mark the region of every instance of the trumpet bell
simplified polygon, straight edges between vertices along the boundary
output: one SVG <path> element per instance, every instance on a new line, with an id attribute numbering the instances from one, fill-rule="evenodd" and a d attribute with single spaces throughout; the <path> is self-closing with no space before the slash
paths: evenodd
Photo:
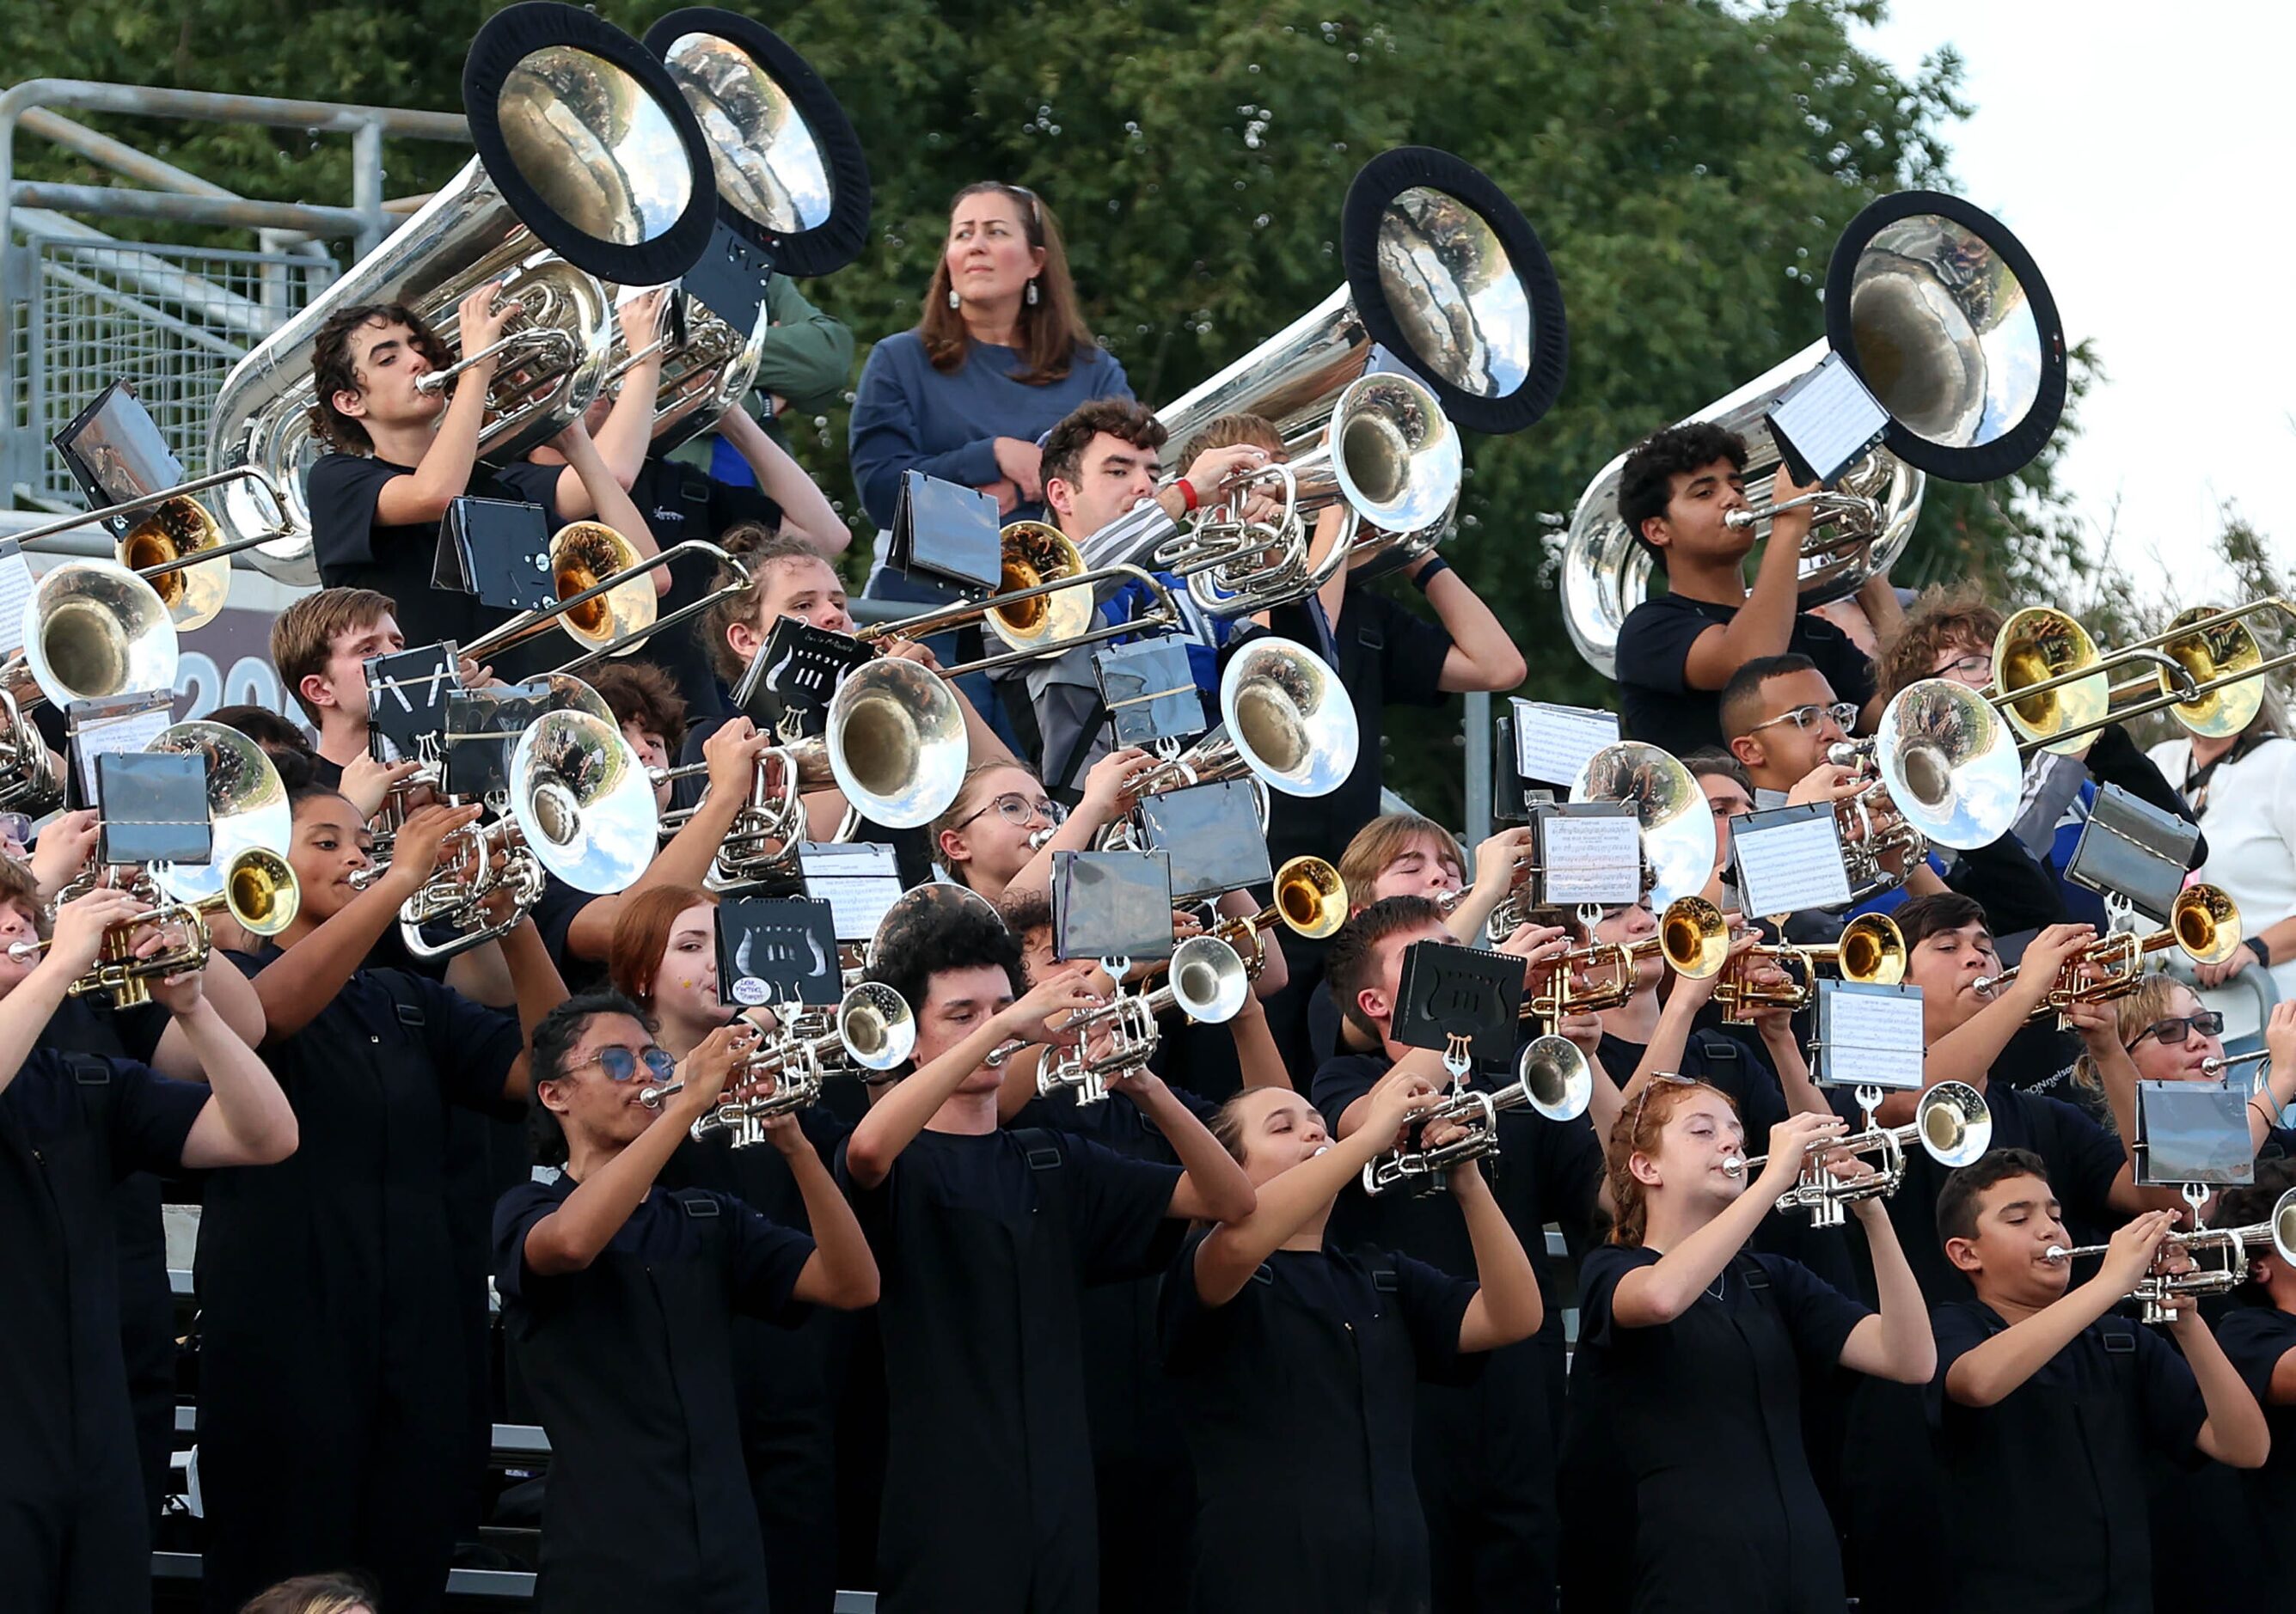
<path id="1" fill-rule="evenodd" d="M 1917 1135 L 1925 1151 L 1941 1165 L 1956 1167 L 1972 1163 L 1982 1156 L 1989 1147 L 1993 1127 L 1989 1109 L 1981 1094 L 1970 1086 L 1956 1081 L 1943 1081 L 1923 1093 L 1916 1107 Z"/>
<path id="2" fill-rule="evenodd" d="M 2283 1193 L 2276 1203 L 2270 1223 L 2272 1245 L 2282 1260 L 2296 1265 L 2296 1187 Z"/>
<path id="3" fill-rule="evenodd" d="M 1938 678 L 1908 684 L 1886 708 L 1876 736 L 1875 760 L 1894 807 L 1909 823 L 1932 842 L 1964 851 L 1988 845 L 2007 832 L 2016 819 L 2024 774 L 2015 741 L 1990 702 L 1964 686 Z"/>
<path id="4" fill-rule="evenodd" d="M 640 556 L 628 539 L 611 527 L 597 521 L 576 521 L 560 528 L 552 539 L 550 554 L 555 595 L 562 602 L 639 563 Z M 558 619 L 564 630 L 586 649 L 603 650 L 623 636 L 651 628 L 657 616 L 657 595 L 652 577 L 641 575 L 569 610 Z"/>
<path id="5" fill-rule="evenodd" d="M 1993 653 L 1992 676 L 1995 696 L 2012 725 L 2026 739 L 2046 741 L 2050 751 L 2074 751 L 2091 743 L 2094 724 L 2103 716 L 2111 702 L 2111 676 L 2100 668 L 2100 654 L 2087 630 L 2070 615 L 2049 607 L 2030 607 L 2015 612 L 1998 631 Z M 2077 682 L 2032 696 L 2019 697 L 2021 689 L 2086 668 L 2098 669 Z"/>
<path id="6" fill-rule="evenodd" d="M 299 908 L 299 884 L 287 859 L 267 848 L 248 847 L 235 855 L 226 868 L 221 894 L 234 922 L 253 935 L 269 937 L 281 933 L 291 923 Z"/>
<path id="7" fill-rule="evenodd" d="M 874 823 L 898 830 L 929 824 L 955 801 L 970 755 L 961 706 L 945 679 L 915 662 L 882 658 L 848 675 L 831 700 L 824 737 L 834 780 L 849 804 Z"/>
<path id="8" fill-rule="evenodd" d="M 1903 980 L 1909 955 L 1905 939 L 1894 920 L 1885 914 L 1866 914 L 1854 918 L 1844 930 L 1837 944 L 1840 972 L 1844 979 L 1858 984 L 1895 985 Z"/>
<path id="9" fill-rule="evenodd" d="M 1518 1062 L 1518 1079 L 1533 1110 L 1550 1121 L 1567 1122 L 1584 1114 L 1590 1102 L 1593 1085 L 1591 1069 L 1583 1052 L 1567 1037 L 1548 1034 L 1535 1038 L 1525 1046 Z"/>
<path id="10" fill-rule="evenodd" d="M 200 756 L 204 759 L 206 796 L 212 829 L 211 856 L 205 864 L 170 864 L 158 871 L 160 888 L 176 902 L 196 903 L 230 894 L 242 854 L 252 849 L 276 857 L 275 849 L 292 844 L 292 812 L 283 780 L 266 754 L 251 739 L 225 725 L 201 720 L 171 725 L 147 743 L 145 751 Z M 240 922 L 259 934 L 270 934 L 242 917 Z M 277 871 L 267 862 L 250 868 Z"/>
<path id="11" fill-rule="evenodd" d="M 2197 963 L 2220 963 L 2228 959 L 2242 944 L 2242 920 L 2236 902 L 2220 888 L 2203 882 L 2184 888 L 2172 903 L 2168 922 L 2179 947 Z"/>
<path id="12" fill-rule="evenodd" d="M 2202 630 L 2179 632 L 2192 624 L 2220 613 L 2213 606 L 2190 608 L 2172 619 L 2162 650 L 2184 667 L 2197 685 L 2218 677 L 2240 680 L 2169 708 L 2171 716 L 2192 734 L 2225 739 L 2244 733 L 2261 706 L 2266 687 L 2261 678 L 2252 676 L 2265 660 L 2254 635 L 2243 620 L 2234 619 Z"/>
<path id="13" fill-rule="evenodd" d="M 1302 856 L 1288 860 L 1276 873 L 1273 891 L 1278 917 L 1292 931 L 1306 939 L 1321 939 L 1334 934 L 1348 918 L 1348 897 L 1345 885 L 1334 866 L 1320 856 Z"/>
<path id="14" fill-rule="evenodd" d="M 621 891 L 644 873 L 659 844 L 659 817 L 652 785 L 639 756 L 613 725 L 582 711 L 547 712 L 521 733 L 510 758 L 510 815 L 534 856 L 548 872 L 578 890 L 604 895 Z"/>
<path id="15" fill-rule="evenodd" d="M 1699 894 L 1712 874 L 1717 845 L 1711 809 L 1693 777 L 1681 762 L 1657 746 L 1627 740 L 1599 749 L 1582 767 L 1570 794 L 1574 802 L 1624 802 L 1633 808 L 1640 828 L 1644 856 L 1655 881 L 1649 894 L 1652 904 L 1664 910 L 1682 897 Z"/>
<path id="16" fill-rule="evenodd" d="M 1667 905 L 1660 920 L 1659 939 L 1669 965 L 1677 973 L 1692 979 L 1705 979 L 1719 971 L 1727 961 L 1731 941 L 1730 928 L 1719 907 L 1698 895 L 1680 897 Z"/>
<path id="17" fill-rule="evenodd" d="M 1013 650 L 1050 649 L 1091 627 L 1096 610 L 1093 589 L 1080 586 L 999 605 L 989 610 L 985 623 L 1001 642 Z M 1000 531 L 1001 572 L 999 594 L 1017 592 L 1083 572 L 1086 569 L 1076 545 L 1055 527 L 1043 521 L 1023 520 L 1006 524 Z"/>
<path id="18" fill-rule="evenodd" d="M 1250 979 L 1239 953 L 1225 940 L 1210 935 L 1198 935 L 1179 943 L 1172 954 L 1168 976 L 1175 1004 L 1193 1020 L 1203 1023 L 1224 1023 L 1234 1018 L 1250 989 Z"/>
<path id="19" fill-rule="evenodd" d="M 185 496 L 171 499 L 142 515 L 118 540 L 117 557 L 119 566 L 136 573 L 220 546 L 223 541 L 219 523 L 195 497 Z M 220 613 L 229 595 L 230 558 L 223 557 L 145 579 L 163 601 L 179 634 L 191 632 L 209 623 Z"/>
<path id="20" fill-rule="evenodd" d="M 1250 640 L 1232 657 L 1221 678 L 1220 704 L 1226 733 L 1254 774 L 1273 788 L 1300 798 L 1323 796 L 1337 789 L 1355 769 L 1360 735 L 1351 699 L 1330 668 L 1306 648 L 1291 640 L 1264 635 Z"/>
<path id="21" fill-rule="evenodd" d="M 897 990 L 882 983 L 864 981 L 847 990 L 840 1001 L 838 1016 L 838 1032 L 851 1061 L 861 1069 L 874 1071 L 890 1070 L 906 1062 L 914 1052 L 915 1041 L 914 1017 L 906 1002 Z"/>
<path id="22" fill-rule="evenodd" d="M 22 637 L 29 668 L 42 694 L 60 711 L 74 700 L 174 688 L 179 654 L 177 632 L 168 608 L 151 583 L 121 566 L 97 559 L 64 561 L 42 576 L 23 608 Z"/>

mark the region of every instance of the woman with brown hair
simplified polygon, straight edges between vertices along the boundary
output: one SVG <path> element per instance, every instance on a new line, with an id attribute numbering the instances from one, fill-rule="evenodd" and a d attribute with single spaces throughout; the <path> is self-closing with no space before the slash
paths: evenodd
<path id="1" fill-rule="evenodd" d="M 1632 1566 L 1601 1595 L 1565 1584 L 1565 1607 L 1632 1606 L 1837 1614 L 1846 1600 L 1836 1533 L 1810 1471 L 1801 1435 L 1800 1382 L 1804 1371 L 1834 1365 L 1911 1385 L 1928 1382 L 1936 1356 L 1923 1300 L 1879 1198 L 1853 1203 L 1872 1253 L 1882 1309 L 1874 1315 L 1788 1258 L 1744 1249 L 1758 1225 L 1801 1175 L 1805 1154 L 1840 1135 L 1845 1125 L 1834 1117 L 1797 1113 L 1772 1128 L 1761 1170 L 1749 1168 L 1742 1127 L 1727 1096 L 1705 1083 L 1662 1076 L 1646 1081 L 1612 1129 L 1606 1159 L 1617 1218 L 1610 1243 L 1589 1253 L 1580 1269 L 1580 1348 L 1568 1390 L 1572 1433 L 1564 1450 L 1607 1449 L 1607 1472 L 1564 1476 L 1566 1495 L 1583 1484 L 1630 1485 L 1631 1530 L 1613 1544 Z M 1845 1160 L 1831 1167 L 1841 1177 L 1865 1173 L 1864 1166 Z"/>

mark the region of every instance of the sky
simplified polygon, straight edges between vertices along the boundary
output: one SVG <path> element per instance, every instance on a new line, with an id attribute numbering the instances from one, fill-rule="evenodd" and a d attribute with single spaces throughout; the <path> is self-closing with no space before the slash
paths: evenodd
<path id="1" fill-rule="evenodd" d="M 2119 0 L 1893 0 L 1882 26 L 1856 30 L 1855 42 L 1905 73 L 1948 43 L 1963 57 L 1962 96 L 1975 111 L 1947 131 L 1958 193 L 2007 223 L 2045 272 L 2071 343 L 2092 342 L 2103 373 L 2085 401 L 2059 476 L 2090 536 L 2143 588 L 2163 588 L 2186 604 L 2212 597 L 2224 573 L 2209 545 L 2229 504 L 2265 536 L 2284 569 L 2296 561 L 2296 322 L 2288 266 L 2296 259 L 2296 214 L 2286 195 L 2296 137 L 2285 114 L 2285 56 L 2296 39 L 2296 9 L 2279 0 L 2206 0 L 2166 12 Z"/>

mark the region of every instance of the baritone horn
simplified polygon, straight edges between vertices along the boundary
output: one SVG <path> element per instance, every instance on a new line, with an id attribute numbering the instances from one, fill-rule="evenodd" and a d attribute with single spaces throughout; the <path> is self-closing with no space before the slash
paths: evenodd
<path id="1" fill-rule="evenodd" d="M 151 982 L 205 969 L 214 944 L 207 919 L 225 910 L 242 930 L 259 937 L 276 936 L 291 923 L 299 907 L 299 886 L 291 865 L 275 851 L 250 846 L 234 854 L 219 877 L 219 889 L 198 900 L 170 903 L 106 927 L 96 962 L 67 987 L 70 996 L 106 993 L 114 1009 L 127 1009 L 149 1002 Z M 35 961 L 53 945 L 44 940 L 10 945 L 9 957 L 22 963 Z M 140 938 L 154 930 L 166 938 L 159 950 L 139 956 Z"/>
<path id="2" fill-rule="evenodd" d="M 1748 504 L 1729 523 L 1767 539 L 1770 520 L 1786 507 L 1809 508 L 1815 528 L 1802 545 L 1800 590 L 1803 609 L 1849 595 L 1900 554 L 1920 512 L 1926 474 L 1962 482 L 1989 481 L 2017 471 L 2044 447 L 2062 415 L 2067 384 L 2065 345 L 2053 296 L 2030 256 L 1999 220 L 1955 197 L 1914 190 L 1882 198 L 1863 210 L 1835 242 L 1824 291 L 1824 338 L 1689 418 L 1734 431 L 1746 441 Z M 1767 483 L 1780 459 L 1766 418 L 1785 391 L 1833 354 L 1845 360 L 1891 416 L 1881 447 L 1842 475 L 1838 487 L 1772 507 Z M 1622 453 L 1600 472 L 1581 496 L 1562 547 L 1562 580 L 1564 621 L 1582 658 L 1606 676 L 1614 675 L 1617 637 L 1626 618 L 1647 595 L 1652 555 L 1618 513 Z"/>
<path id="3" fill-rule="evenodd" d="M 710 238 L 717 203 L 709 153 L 700 126 L 666 68 L 629 36 L 574 6 L 528 4 L 496 12 L 480 28 L 463 64 L 463 104 L 479 154 L 415 214 L 233 368 L 216 399 L 206 463 L 219 470 L 256 465 L 283 495 L 291 536 L 256 545 L 250 562 L 289 581 L 316 581 L 303 477 L 319 450 L 310 358 L 318 331 L 340 310 L 365 304 L 406 304 L 431 326 L 448 359 L 417 384 L 434 397 L 481 356 L 460 353 L 455 309 L 467 295 L 490 284 L 519 309 L 487 355 L 496 360 L 478 452 L 490 460 L 521 457 L 580 416 L 609 371 L 615 317 L 607 284 L 657 285 L 681 277 L 698 262 Z M 226 492 L 218 516 L 227 534 L 248 537 L 273 524 L 243 484 Z"/>

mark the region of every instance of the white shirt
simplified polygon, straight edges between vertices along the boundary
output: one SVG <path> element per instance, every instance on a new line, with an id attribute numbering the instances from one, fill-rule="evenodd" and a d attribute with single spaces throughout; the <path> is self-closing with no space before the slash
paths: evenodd
<path id="1" fill-rule="evenodd" d="M 2296 912 L 2296 740 L 2269 738 L 2238 760 L 2219 762 L 2207 782 L 2205 812 L 2199 820 L 2210 855 L 2194 877 L 2224 889 L 2240 907 L 2242 936 L 2251 937 Z M 2253 1034 L 2261 1025 L 2253 988 L 2237 979 L 2226 987 L 2201 994 L 2207 1007 L 2225 1013 L 2226 1039 Z M 2168 781 L 2181 790 L 2191 768 L 2191 741 L 2182 737 L 2157 744 L 2146 753 Z M 2273 966 L 2270 971 L 2281 998 L 2296 997 L 2296 958 Z"/>

